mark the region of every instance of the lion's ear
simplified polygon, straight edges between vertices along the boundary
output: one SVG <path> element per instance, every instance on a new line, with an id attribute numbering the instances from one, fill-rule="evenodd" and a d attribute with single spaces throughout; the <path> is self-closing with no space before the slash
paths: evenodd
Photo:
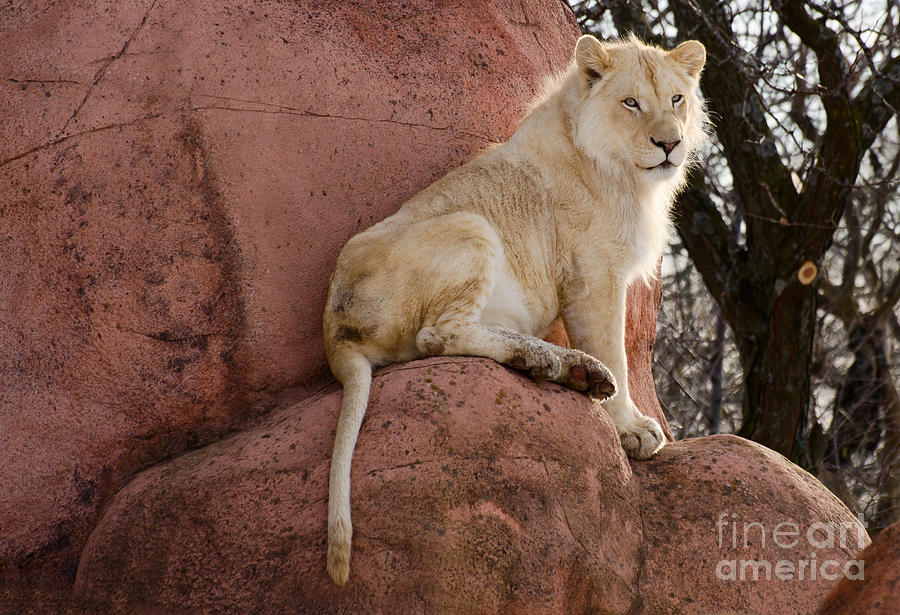
<path id="1" fill-rule="evenodd" d="M 611 68 L 612 64 L 611 58 L 600 42 L 593 35 L 583 35 L 578 40 L 576 45 L 575 54 L 576 63 L 580 72 L 590 86 L 601 79 L 603 75 Z"/>
<path id="2" fill-rule="evenodd" d="M 694 79 L 699 79 L 706 60 L 706 51 L 704 46 L 698 41 L 694 40 L 690 40 L 680 44 L 677 48 L 670 52 L 670 56 L 674 61 L 683 66 Z"/>

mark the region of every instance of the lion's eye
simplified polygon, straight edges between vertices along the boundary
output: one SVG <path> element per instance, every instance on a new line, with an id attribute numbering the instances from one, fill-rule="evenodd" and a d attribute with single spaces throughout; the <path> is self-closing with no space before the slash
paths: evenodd
<path id="1" fill-rule="evenodd" d="M 679 94 L 677 94 L 672 97 L 672 102 L 673 106 L 676 106 L 683 101 L 683 95 Z"/>
<path id="2" fill-rule="evenodd" d="M 622 103 L 627 107 L 633 109 L 640 109 L 640 105 L 636 99 L 632 97 L 627 97 Z"/>

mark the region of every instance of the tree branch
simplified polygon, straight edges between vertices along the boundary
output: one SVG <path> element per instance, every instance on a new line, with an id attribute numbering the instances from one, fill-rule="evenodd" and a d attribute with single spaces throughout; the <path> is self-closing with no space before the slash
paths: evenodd
<path id="1" fill-rule="evenodd" d="M 847 330 L 859 319 L 860 315 L 858 308 L 852 296 L 845 291 L 842 287 L 834 285 L 826 279 L 822 279 L 819 283 L 818 308 L 823 309 L 827 312 L 839 318 L 842 322 Z"/>
<path id="2" fill-rule="evenodd" d="M 641 0 L 624 0 L 621 2 L 615 3 L 610 6 L 610 12 L 617 30 L 622 37 L 628 32 L 632 32 L 644 41 L 662 44 L 658 37 L 654 36 L 642 4 Z"/>
<path id="3" fill-rule="evenodd" d="M 821 99 L 826 112 L 827 123 L 817 162 L 809 171 L 804 190 L 790 214 L 790 222 L 805 223 L 828 220 L 835 228 L 812 229 L 794 244 L 798 259 L 818 260 L 830 244 L 834 230 L 847 206 L 864 155 L 896 110 L 900 89 L 900 59 L 893 58 L 874 74 L 855 100 L 851 100 L 850 91 L 849 67 L 840 50 L 838 35 L 828 27 L 825 18 L 813 20 L 801 3 L 780 1 L 774 5 L 783 22 L 816 54 L 821 87 Z"/>
<path id="4" fill-rule="evenodd" d="M 826 91 L 826 96 L 833 100 L 842 97 L 849 99 L 846 91 L 848 84 L 847 78 L 849 66 L 841 53 L 838 36 L 826 24 L 825 20 L 815 20 L 809 15 L 801 2 L 779 0 L 774 3 L 776 11 L 784 22 L 817 57 L 820 84 Z"/>
<path id="5" fill-rule="evenodd" d="M 688 187 L 678 198 L 675 211 L 675 224 L 680 237 L 687 248 L 691 259 L 703 278 L 707 288 L 728 321 L 733 323 L 737 316 L 735 309 L 743 282 L 745 268 L 739 265 L 740 249 L 709 195 L 701 171 L 695 170 L 690 174 Z"/>
<path id="6" fill-rule="evenodd" d="M 861 118 L 862 130 L 862 136 L 861 145 L 864 151 L 868 149 L 892 117 L 897 114 L 900 107 L 900 56 L 896 56 L 885 61 L 877 72 L 866 83 L 853 101 L 852 106 L 854 112 Z"/>
<path id="7" fill-rule="evenodd" d="M 704 90 L 710 101 L 710 109 L 722 118 L 716 122 L 716 130 L 732 173 L 735 190 L 747 229 L 747 243 L 755 258 L 769 260 L 773 254 L 772 248 L 783 243 L 786 230 L 770 223 L 768 219 L 781 217 L 784 204 L 793 202 L 797 195 L 789 171 L 782 161 L 777 151 L 774 138 L 766 121 L 763 99 L 755 87 L 756 79 L 746 68 L 746 55 L 736 43 L 729 16 L 725 12 L 725 3 L 714 0 L 672 0 L 671 5 L 680 36 L 699 39 L 707 47 L 708 57 L 703 83 L 715 85 Z"/>
<path id="8" fill-rule="evenodd" d="M 878 325 L 890 318 L 894 313 L 894 309 L 900 299 L 900 273 L 898 273 L 893 280 L 891 285 L 888 289 L 880 306 L 871 313 L 870 318 Z"/>

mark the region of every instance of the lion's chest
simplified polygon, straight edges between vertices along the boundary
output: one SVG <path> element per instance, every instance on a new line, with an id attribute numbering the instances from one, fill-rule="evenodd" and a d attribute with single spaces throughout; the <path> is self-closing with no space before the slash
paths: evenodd
<path id="1" fill-rule="evenodd" d="M 633 202 L 617 204 L 620 208 L 606 219 L 597 222 L 597 237 L 602 245 L 597 246 L 602 254 L 602 259 L 620 273 L 627 282 L 642 276 L 653 275 L 666 244 L 669 224 L 667 203 L 656 200 L 638 203 Z"/>

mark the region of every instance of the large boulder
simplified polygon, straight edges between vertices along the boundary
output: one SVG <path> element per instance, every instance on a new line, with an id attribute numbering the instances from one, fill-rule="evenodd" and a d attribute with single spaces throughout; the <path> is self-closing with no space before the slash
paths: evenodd
<path id="1" fill-rule="evenodd" d="M 900 609 L 900 523 L 895 523 L 878 534 L 867 548 L 854 557 L 864 563 L 864 575 L 857 579 L 842 577 L 826 598 L 817 615 L 895 615 Z"/>
<path id="2" fill-rule="evenodd" d="M 508 138 L 544 78 L 568 64 L 577 31 L 572 15 L 557 1 L 431 3 L 213 2 L 209 0 L 58 2 L 33 0 L 0 9 L 0 345 L 0 589 L 38 581 L 48 586 L 71 584 L 81 548 L 104 503 L 137 471 L 254 421 L 267 409 L 297 401 L 331 382 L 321 348 L 320 321 L 328 277 L 341 244 L 350 236 L 393 212 L 405 198 L 491 143 Z"/>
<path id="3" fill-rule="evenodd" d="M 474 614 L 669 613 L 812 613 L 833 581 L 797 574 L 803 560 L 832 561 L 842 568 L 868 540 L 863 528 L 843 505 L 812 477 L 769 449 L 729 435 L 673 443 L 648 462 L 628 463 L 609 417 L 584 396 L 552 384 L 540 384 L 484 359 L 438 358 L 383 369 L 374 380 L 372 397 L 353 460 L 352 502 L 354 538 L 350 580 L 343 588 L 334 586 L 325 572 L 327 481 L 340 395 L 336 390 L 274 413 L 260 426 L 143 472 L 116 496 L 84 549 L 75 589 L 90 608 L 124 613 L 211 612 L 246 613 L 397 613 Z M 796 569 L 791 579 L 774 577 L 782 560 Z M 842 528 L 844 537 L 828 542 L 827 530 Z"/>

